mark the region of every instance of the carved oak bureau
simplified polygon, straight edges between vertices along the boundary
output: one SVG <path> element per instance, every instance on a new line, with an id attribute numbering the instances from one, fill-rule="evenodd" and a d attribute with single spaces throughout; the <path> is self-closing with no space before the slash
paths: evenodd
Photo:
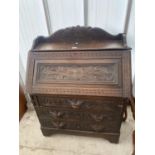
<path id="1" fill-rule="evenodd" d="M 27 75 L 26 84 L 27 92 L 29 93 L 41 125 L 41 130 L 44 136 L 48 136 L 57 133 L 65 133 L 103 137 L 107 139 L 111 142 L 117 143 L 119 139 L 121 123 L 125 119 L 126 105 L 131 96 L 131 74 L 130 49 L 126 44 L 126 39 L 125 34 L 112 35 L 99 28 L 83 27 L 77 26 L 59 30 L 49 37 L 39 37 L 35 39 L 31 50 L 29 51 L 27 67 Z"/>

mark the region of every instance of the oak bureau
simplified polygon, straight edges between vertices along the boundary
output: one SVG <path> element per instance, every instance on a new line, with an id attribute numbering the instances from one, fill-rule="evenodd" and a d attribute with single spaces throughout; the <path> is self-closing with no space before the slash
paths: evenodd
<path id="1" fill-rule="evenodd" d="M 114 143 L 118 143 L 119 140 L 121 123 L 125 118 L 126 106 L 130 99 L 131 95 L 131 48 L 128 47 L 126 43 L 126 38 L 125 34 L 112 35 L 99 28 L 83 27 L 77 26 L 63 29 L 60 30 L 48 37 L 37 37 L 34 41 L 32 49 L 29 51 L 27 67 L 26 89 L 30 96 L 41 125 L 41 130 L 44 136 L 49 136 L 58 133 L 66 133 L 102 137 Z"/>

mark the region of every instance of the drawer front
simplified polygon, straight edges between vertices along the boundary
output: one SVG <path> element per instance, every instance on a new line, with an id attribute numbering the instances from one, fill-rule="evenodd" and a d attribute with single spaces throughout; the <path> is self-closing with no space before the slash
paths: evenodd
<path id="1" fill-rule="evenodd" d="M 37 114 L 39 117 L 40 122 L 42 126 L 52 128 L 75 130 L 93 131 L 100 132 L 119 132 L 120 127 L 122 119 L 121 114 L 123 113 L 120 111 L 118 111 L 114 113 L 100 112 L 83 112 L 72 110 L 73 111 L 69 110 L 55 109 L 48 107 L 35 107 Z"/>
<path id="2" fill-rule="evenodd" d="M 54 96 L 42 95 L 38 95 L 37 97 L 36 95 L 36 99 L 34 103 L 34 104 L 40 106 L 46 106 L 50 107 L 67 109 L 87 111 L 104 111 L 108 112 L 113 113 L 116 111 L 117 111 L 122 108 L 123 104 L 123 102 L 121 98 L 110 98 L 92 97 L 74 97 L 68 96 L 70 97 L 58 96 Z"/>
<path id="3" fill-rule="evenodd" d="M 43 128 L 44 127 L 57 129 L 72 130 L 86 131 L 99 132 L 119 132 L 120 128 L 120 123 L 115 121 L 116 122 L 102 123 L 92 123 L 76 121 L 69 121 L 59 120 L 43 119 L 40 118 L 40 122 Z"/>
<path id="4" fill-rule="evenodd" d="M 38 115 L 41 119 L 61 120 L 74 121 L 79 120 L 77 121 L 82 121 L 96 123 L 104 123 L 109 122 L 120 121 L 122 112 L 122 109 L 120 109 L 114 113 L 109 113 L 105 111 L 101 112 L 91 112 L 87 111 L 83 112 L 80 111 L 70 110 L 55 109 L 48 107 L 35 107 L 36 111 Z"/>

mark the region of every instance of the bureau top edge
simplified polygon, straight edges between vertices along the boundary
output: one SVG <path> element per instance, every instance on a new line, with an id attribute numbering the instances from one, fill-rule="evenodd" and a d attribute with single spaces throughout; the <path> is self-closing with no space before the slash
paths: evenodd
<path id="1" fill-rule="evenodd" d="M 80 50 L 84 51 L 89 50 L 130 50 L 131 48 L 127 46 L 126 39 L 126 34 L 124 33 L 120 33 L 116 35 L 113 35 L 100 28 L 96 28 L 80 26 L 75 26 L 77 27 L 70 27 L 63 29 L 57 31 L 50 36 L 46 37 L 42 36 L 39 36 L 34 40 L 33 45 L 31 49 L 32 52 L 47 51 L 51 52 L 56 51 L 75 51 Z"/>

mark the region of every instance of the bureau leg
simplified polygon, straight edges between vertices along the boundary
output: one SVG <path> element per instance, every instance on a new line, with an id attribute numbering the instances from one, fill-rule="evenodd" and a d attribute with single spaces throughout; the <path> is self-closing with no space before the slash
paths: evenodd
<path id="1" fill-rule="evenodd" d="M 42 134 L 45 136 L 49 136 L 53 134 L 53 132 L 51 130 L 41 127 Z"/>
<path id="2" fill-rule="evenodd" d="M 112 143 L 116 143 L 116 145 L 119 141 L 119 139 L 120 135 L 119 134 L 117 135 L 107 135 L 103 137 L 108 140 L 108 141 Z"/>

